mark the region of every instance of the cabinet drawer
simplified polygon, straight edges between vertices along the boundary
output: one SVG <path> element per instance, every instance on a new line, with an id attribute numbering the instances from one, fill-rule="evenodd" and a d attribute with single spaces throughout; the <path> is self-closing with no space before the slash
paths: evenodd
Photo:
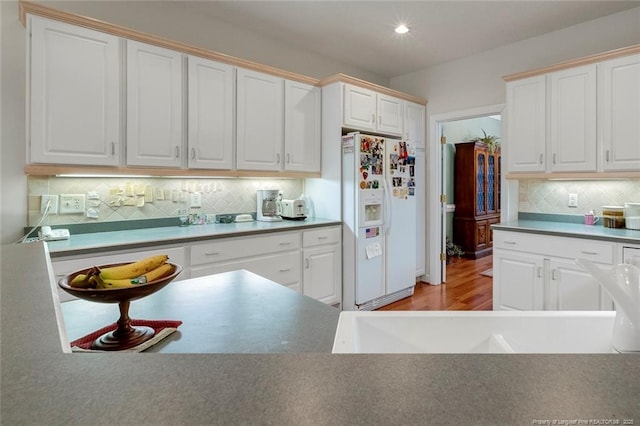
<path id="1" fill-rule="evenodd" d="M 192 269 L 192 277 L 196 277 L 244 269 L 264 277 L 277 283 L 285 285 L 299 282 L 301 278 L 301 262 L 300 251 L 271 255 L 250 259 L 244 259 L 226 262 L 217 263 Z"/>
<path id="2" fill-rule="evenodd" d="M 597 262 L 607 264 L 614 264 L 615 244 L 603 241 L 595 241 L 586 239 L 549 236 L 534 234 L 530 234 L 515 232 L 494 231 L 494 247 L 508 250 L 525 252 L 570 259 L 583 258 Z"/>
<path id="3" fill-rule="evenodd" d="M 303 234 L 303 247 L 311 247 L 321 245 L 339 243 L 341 239 L 341 227 L 332 227 L 330 228 L 321 228 L 323 229 L 304 231 Z"/>
<path id="4" fill-rule="evenodd" d="M 300 239 L 298 231 L 291 233 L 281 233 L 265 236 L 234 238 L 215 241 L 209 243 L 197 244 L 192 246 L 190 255 L 191 265 L 198 265 L 260 255 L 291 250 L 296 250 L 300 248 Z"/>

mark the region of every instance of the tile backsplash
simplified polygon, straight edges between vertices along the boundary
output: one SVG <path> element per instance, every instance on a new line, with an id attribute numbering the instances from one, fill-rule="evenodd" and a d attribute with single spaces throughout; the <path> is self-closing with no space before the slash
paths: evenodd
<path id="1" fill-rule="evenodd" d="M 37 224 L 41 216 L 40 210 L 42 195 L 85 194 L 85 209 L 83 214 L 49 214 L 42 225 L 57 225 L 174 217 L 178 216 L 178 210 L 187 209 L 193 213 L 216 214 L 256 212 L 256 190 L 262 188 L 279 188 L 283 193 L 283 198 L 297 198 L 303 191 L 304 185 L 302 179 L 244 179 L 240 178 L 216 179 L 153 178 L 87 177 L 50 177 L 28 176 L 28 225 L 32 226 Z M 191 193 L 201 193 L 201 208 L 190 208 Z"/>
<path id="2" fill-rule="evenodd" d="M 624 205 L 624 202 L 640 202 L 640 179 L 622 179 L 620 180 L 585 181 L 543 180 L 519 180 L 519 212 L 581 215 L 586 212 L 593 209 L 597 214 L 601 214 L 603 205 Z M 569 193 L 577 194 L 578 200 L 578 207 L 568 207 Z"/>

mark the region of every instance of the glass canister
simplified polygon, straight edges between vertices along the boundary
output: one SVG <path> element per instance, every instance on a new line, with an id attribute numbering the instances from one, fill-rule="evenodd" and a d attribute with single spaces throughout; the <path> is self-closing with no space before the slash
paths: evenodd
<path id="1" fill-rule="evenodd" d="M 609 228 L 625 228 L 624 207 L 620 206 L 602 206 L 602 214 L 603 226 Z"/>

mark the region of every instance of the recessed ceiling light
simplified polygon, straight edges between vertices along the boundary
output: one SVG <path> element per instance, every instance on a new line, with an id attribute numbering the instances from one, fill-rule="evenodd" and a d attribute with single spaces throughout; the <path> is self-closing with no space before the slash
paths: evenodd
<path id="1" fill-rule="evenodd" d="M 395 32 L 399 34 L 404 34 L 408 32 L 409 32 L 409 28 L 404 24 L 400 24 L 395 28 Z"/>

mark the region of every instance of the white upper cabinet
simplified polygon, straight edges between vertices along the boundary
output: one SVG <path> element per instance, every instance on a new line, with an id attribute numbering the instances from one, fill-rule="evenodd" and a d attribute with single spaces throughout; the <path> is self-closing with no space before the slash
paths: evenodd
<path id="1" fill-rule="evenodd" d="M 546 118 L 546 76 L 537 76 L 507 83 L 507 110 L 508 124 L 507 133 L 508 137 L 507 141 L 509 145 L 507 162 L 509 172 L 545 172 Z"/>
<path id="2" fill-rule="evenodd" d="M 419 149 L 425 149 L 425 114 L 426 110 L 424 106 L 416 103 L 405 101 L 404 118 L 404 130 L 403 139 L 411 143 L 412 146 Z"/>
<path id="3" fill-rule="evenodd" d="M 401 136 L 403 131 L 403 101 L 393 97 L 374 92 L 374 91 L 356 86 L 344 84 L 344 92 L 343 123 L 344 127 L 362 130 L 367 130 L 392 135 L 396 135 Z"/>
<path id="4" fill-rule="evenodd" d="M 284 169 L 288 171 L 307 172 L 320 172 L 321 136 L 321 93 L 320 88 L 306 84 L 287 80 L 285 84 L 285 99 L 284 103 L 285 111 L 284 157 L 285 155 Z"/>
<path id="5" fill-rule="evenodd" d="M 551 158 L 546 161 L 550 161 L 549 168 L 550 172 L 596 171 L 596 65 L 594 64 L 551 73 L 548 77 L 550 90 L 550 107 L 549 111 Z"/>
<path id="6" fill-rule="evenodd" d="M 237 168 L 241 170 L 267 170 L 278 171 L 282 168 L 283 157 L 282 152 L 284 128 L 284 82 L 282 78 L 244 69 L 238 68 L 237 73 Z"/>
<path id="7" fill-rule="evenodd" d="M 607 171 L 624 170 L 640 171 L 640 55 L 637 54 L 603 62 L 599 64 L 599 82 L 601 87 L 600 120 L 602 139 L 603 169 Z"/>
<path id="8" fill-rule="evenodd" d="M 382 133 L 393 135 L 402 135 L 403 129 L 403 112 L 404 103 L 402 100 L 389 96 L 381 94 L 377 94 L 377 130 Z"/>
<path id="9" fill-rule="evenodd" d="M 107 34 L 37 17 L 30 16 L 30 84 L 28 105 L 30 109 L 30 139 L 29 162 L 34 163 L 101 165 L 115 166 L 119 164 L 120 142 L 120 39 Z"/>
<path id="10" fill-rule="evenodd" d="M 127 42 L 127 165 L 150 166 L 180 167 L 182 163 L 183 137 L 182 119 L 183 115 L 183 77 L 182 54 L 168 49 L 132 41 Z"/>
<path id="11" fill-rule="evenodd" d="M 234 128 L 235 68 L 230 65 L 220 63 L 198 57 L 188 56 L 188 168 L 205 169 L 233 169 Z"/>

